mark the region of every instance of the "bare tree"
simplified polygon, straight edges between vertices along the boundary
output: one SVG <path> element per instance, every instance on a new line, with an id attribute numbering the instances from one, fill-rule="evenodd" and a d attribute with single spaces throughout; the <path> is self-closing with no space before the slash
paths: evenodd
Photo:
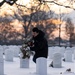
<path id="1" fill-rule="evenodd" d="M 69 37 L 69 42 L 71 47 L 72 46 L 71 42 L 72 44 L 72 38 L 74 31 L 74 26 L 70 18 L 67 19 L 66 28 L 66 32 Z"/>
<path id="2" fill-rule="evenodd" d="M 1 2 L 0 0 L 0 5 L 1 7 L 4 3 L 8 3 L 10 5 L 14 5 L 12 4 L 16 3 L 17 0 L 2 0 Z"/>

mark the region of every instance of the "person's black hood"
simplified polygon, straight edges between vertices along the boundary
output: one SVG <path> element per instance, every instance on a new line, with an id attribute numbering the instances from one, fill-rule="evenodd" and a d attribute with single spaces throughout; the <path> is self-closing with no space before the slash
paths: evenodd
<path id="1" fill-rule="evenodd" d="M 44 38 L 45 34 L 43 31 L 39 30 L 39 34 L 35 37 L 34 36 L 34 40 L 42 40 Z"/>

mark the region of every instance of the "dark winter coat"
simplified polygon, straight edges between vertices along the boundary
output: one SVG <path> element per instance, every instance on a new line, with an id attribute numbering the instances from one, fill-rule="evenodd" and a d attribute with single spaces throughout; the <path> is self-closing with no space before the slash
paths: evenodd
<path id="1" fill-rule="evenodd" d="M 35 51 L 35 55 L 33 55 L 37 58 L 39 57 L 43 57 L 47 58 L 48 54 L 48 43 L 45 37 L 43 36 L 45 36 L 44 31 L 43 33 L 40 29 L 39 32 L 39 34 L 35 37 L 33 37 L 34 43 L 34 47 L 29 48 L 34 51 Z"/>

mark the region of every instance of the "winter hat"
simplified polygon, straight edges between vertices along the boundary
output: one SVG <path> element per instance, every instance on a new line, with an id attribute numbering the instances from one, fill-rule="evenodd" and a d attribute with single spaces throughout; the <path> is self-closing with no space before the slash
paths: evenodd
<path id="1" fill-rule="evenodd" d="M 33 32 L 37 32 L 38 34 L 39 30 L 37 27 L 36 28 L 35 26 L 32 30 Z"/>

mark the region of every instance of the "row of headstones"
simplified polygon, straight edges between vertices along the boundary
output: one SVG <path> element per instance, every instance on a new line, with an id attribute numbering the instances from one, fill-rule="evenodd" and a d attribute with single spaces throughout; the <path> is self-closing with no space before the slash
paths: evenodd
<path id="1" fill-rule="evenodd" d="M 36 61 L 36 73 L 40 75 L 47 75 L 47 62 L 46 58 L 38 58 Z M 5 55 L 5 60 L 8 61 L 13 61 L 13 50 L 11 50 L 15 48 L 9 47 L 11 48 L 6 48 L 5 53 L 4 51 Z M 4 60 L 3 55 L 3 51 L 0 47 L 0 75 L 4 75 Z M 24 59 L 20 58 L 20 68 L 29 68 L 29 59 Z M 41 68 L 44 67 L 44 69 Z"/>
<path id="2" fill-rule="evenodd" d="M 64 48 L 58 47 L 54 48 L 56 47 L 53 47 L 49 48 L 49 58 L 51 58 L 52 60 L 54 53 L 60 53 L 63 58 L 64 56 L 65 61 L 72 61 L 73 57 L 75 58 L 75 50 L 70 50 L 70 48 L 66 49 L 63 47 Z M 20 52 L 19 48 L 20 50 L 20 48 L 13 46 L 15 47 L 12 46 L 8 48 L 5 50 L 5 60 L 9 61 L 13 61 L 13 58 L 14 56 L 18 57 Z"/>
<path id="3" fill-rule="evenodd" d="M 5 60 L 9 61 L 13 61 L 14 56 L 15 57 L 19 57 L 20 51 L 20 47 L 16 46 L 3 46 L 5 47 L 1 46 L 0 45 L 0 50 L 2 50 L 4 55 L 5 55 Z"/>
<path id="4" fill-rule="evenodd" d="M 47 75 L 47 59 L 42 57 L 41 57 L 37 59 L 36 62 L 36 73 L 40 75 Z M 56 68 L 62 68 L 62 57 L 60 53 L 55 53 L 53 57 L 53 67 Z M 27 59 L 21 59 L 20 63 L 20 67 L 23 68 L 29 68 L 29 60 Z"/>
<path id="5" fill-rule="evenodd" d="M 0 49 L 0 75 L 4 75 L 4 62 L 3 51 L 4 50 Z M 5 52 L 5 60 L 8 61 L 13 61 L 13 51 L 9 49 L 8 48 Z M 20 58 L 20 68 L 28 68 L 29 66 L 29 59 L 24 59 Z"/>
<path id="6" fill-rule="evenodd" d="M 6 46 L 2 47 L 4 46 L 0 46 L 0 75 L 4 75 L 4 59 L 7 61 L 13 61 L 13 57 L 16 56 L 17 56 L 18 58 L 19 54 L 20 49 L 19 51 L 20 48 L 16 46 Z M 5 55 L 5 59 L 4 56 L 3 55 Z"/>
<path id="7" fill-rule="evenodd" d="M 47 75 L 47 59 L 43 57 L 39 57 L 41 58 L 37 58 L 36 61 L 36 74 L 41 75 Z M 29 68 L 29 59 L 20 59 L 20 68 Z"/>
<path id="8" fill-rule="evenodd" d="M 39 73 L 40 75 L 44 75 L 44 74 L 46 75 L 47 74 L 47 68 L 46 68 L 47 66 L 46 65 L 47 65 L 47 62 L 46 59 L 42 58 L 37 59 L 37 64 L 36 64 L 36 72 Z M 62 56 L 61 53 L 58 52 L 53 55 L 53 65 L 55 68 L 61 68 L 62 67 L 62 62 L 61 61 Z M 20 68 L 28 68 L 29 67 L 29 60 L 23 60 L 23 59 L 20 59 Z M 4 65 L 3 64 L 4 62 L 2 58 L 0 58 L 1 60 L 0 64 L 2 67 L 1 70 L 0 70 L 1 72 L 0 73 L 3 73 L 4 70 L 3 70 L 3 67 Z M 68 58 L 68 56 L 70 56 L 70 54 L 68 54 L 73 52 L 70 52 L 70 50 L 66 51 L 67 54 L 65 54 L 65 57 Z M 7 52 L 10 52 L 9 54 L 7 54 L 8 55 L 11 54 L 12 52 L 8 51 Z M 2 55 L 0 54 L 1 56 L 2 57 Z M 2 52 L 0 52 L 1 54 Z M 0 74 L 3 75 L 3 74 Z M 43 74 L 43 73 L 45 73 Z M 8 49 L 9 50 L 9 49 Z M 70 59 L 71 60 L 71 59 Z M 3 65 L 3 66 L 2 66 Z"/>
<path id="9" fill-rule="evenodd" d="M 12 51 L 12 49 L 8 48 L 10 49 L 5 50 L 5 60 L 8 61 L 13 61 L 14 56 L 15 57 L 19 57 L 19 50 L 17 48 L 16 50 L 14 48 Z M 14 52 L 13 50 L 14 50 L 15 50 L 15 53 Z"/>
<path id="10" fill-rule="evenodd" d="M 36 73 L 40 75 L 47 75 L 47 59 L 45 58 L 38 58 L 36 61 Z M 4 51 L 0 50 L 0 75 L 4 75 L 4 65 L 3 52 Z M 24 59 L 20 58 L 20 68 L 29 68 L 29 59 Z M 42 69 L 42 67 L 43 67 L 43 68 Z"/>
<path id="11" fill-rule="evenodd" d="M 50 59 L 53 59 L 54 54 L 56 53 L 60 53 L 62 58 L 66 59 L 65 60 L 65 61 L 70 62 L 72 62 L 73 59 L 75 59 L 75 49 L 74 51 L 75 47 L 73 48 L 66 48 L 66 50 L 63 46 L 63 48 L 59 47 L 54 48 L 56 47 L 49 47 L 49 55 L 48 55 Z"/>
<path id="12" fill-rule="evenodd" d="M 62 68 L 62 55 L 60 53 L 57 53 L 53 54 L 53 56 L 52 63 L 51 63 L 54 68 Z M 66 51 L 65 54 L 64 58 L 66 62 L 72 62 L 72 54 L 70 50 L 68 51 Z M 70 53 L 71 53 L 71 54 L 70 55 Z"/>

